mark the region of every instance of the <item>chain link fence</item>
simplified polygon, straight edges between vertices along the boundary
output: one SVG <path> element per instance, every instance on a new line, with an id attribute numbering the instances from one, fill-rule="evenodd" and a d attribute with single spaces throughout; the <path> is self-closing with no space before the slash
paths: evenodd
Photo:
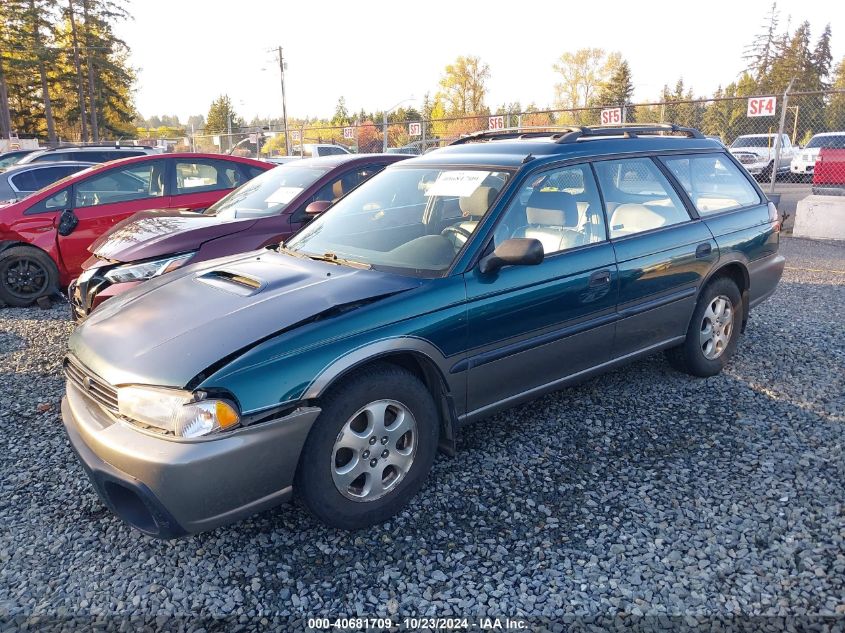
<path id="1" fill-rule="evenodd" d="M 419 154 L 445 145 L 466 134 L 486 130 L 610 124 L 672 123 L 697 129 L 726 145 L 742 164 L 770 194 L 777 195 L 784 213 L 793 216 L 796 202 L 814 189 L 827 193 L 845 186 L 845 91 L 824 91 L 640 103 L 619 107 L 595 107 L 490 113 L 430 120 L 408 120 L 354 121 L 344 126 L 296 121 L 289 122 L 287 132 L 279 126 L 237 128 L 228 133 L 199 132 L 180 139 L 168 139 L 166 143 L 171 150 L 229 153 L 255 157 L 312 156 L 315 145 L 336 146 L 336 150 L 319 150 L 320 154 L 346 151 L 360 153 L 389 152 Z M 159 139 L 145 139 L 155 144 Z"/>

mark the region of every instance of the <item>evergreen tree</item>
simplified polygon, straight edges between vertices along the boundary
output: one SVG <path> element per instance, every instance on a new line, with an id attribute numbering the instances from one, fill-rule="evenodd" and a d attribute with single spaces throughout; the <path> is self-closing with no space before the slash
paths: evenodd
<path id="1" fill-rule="evenodd" d="M 845 130 L 845 56 L 839 62 L 834 70 L 831 87 L 833 90 L 840 91 L 832 95 L 826 109 L 825 116 L 825 122 L 829 130 Z"/>
<path id="2" fill-rule="evenodd" d="M 608 80 L 602 85 L 597 98 L 597 105 L 604 107 L 623 107 L 626 111 L 626 121 L 631 122 L 636 120 L 635 112 L 632 103 L 634 87 L 631 69 L 627 61 L 622 59 L 614 68 Z"/>
<path id="3" fill-rule="evenodd" d="M 240 119 L 233 109 L 229 95 L 221 95 L 213 101 L 206 116 L 205 132 L 208 134 L 221 133 L 226 133 L 230 126 L 233 129 L 237 127 Z"/>
<path id="4" fill-rule="evenodd" d="M 830 41 L 831 39 L 831 25 L 827 24 L 822 34 L 819 38 L 813 51 L 811 57 L 810 65 L 813 74 L 813 78 L 817 85 L 817 89 L 822 90 L 829 88 L 830 84 L 827 80 L 831 71 L 832 57 Z"/>
<path id="5" fill-rule="evenodd" d="M 335 111 L 335 113 L 331 121 L 332 125 L 337 126 L 344 126 L 349 124 L 350 118 L 345 101 L 345 99 L 342 95 L 338 100 Z"/>
<path id="6" fill-rule="evenodd" d="M 773 2 L 769 11 L 761 27 L 761 31 L 750 45 L 745 49 L 744 59 L 749 63 L 745 70 L 759 83 L 763 82 L 768 75 L 773 61 L 777 55 L 778 49 L 778 32 L 779 15 L 776 2 Z"/>

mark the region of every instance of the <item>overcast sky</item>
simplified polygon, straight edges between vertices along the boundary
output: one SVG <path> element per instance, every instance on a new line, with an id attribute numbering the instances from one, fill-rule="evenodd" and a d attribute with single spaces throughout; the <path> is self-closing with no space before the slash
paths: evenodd
<path id="1" fill-rule="evenodd" d="M 243 0 L 211 3 L 197 0 L 130 0 L 128 7 L 135 19 L 117 28 L 132 50 L 132 65 L 139 69 L 137 108 L 143 116 L 177 114 L 183 122 L 190 114 L 205 114 L 211 101 L 221 93 L 229 93 L 237 112 L 249 120 L 255 115 L 277 117 L 282 113 L 279 68 L 270 49 L 281 44 L 288 66 L 286 79 L 289 116 L 331 116 L 339 96 L 344 96 L 350 110 L 381 110 L 411 96 L 418 107 L 426 91 L 435 92 L 444 66 L 459 55 L 479 55 L 490 67 L 488 106 L 517 101 L 545 106 L 553 104 L 556 76 L 551 66 L 563 52 L 589 46 L 620 51 L 632 66 L 637 102 L 656 98 L 665 82 L 673 84 L 680 75 L 699 94 L 708 94 L 735 79 L 743 66 L 742 51 L 760 29 L 771 0 L 711 0 L 705 3 L 638 1 L 579 2 L 431 0 L 420 3 L 374 0 L 358 3 L 329 0 Z M 783 25 L 809 19 L 814 41 L 827 22 L 832 23 L 834 60 L 841 59 L 845 51 L 845 1 L 778 0 Z"/>

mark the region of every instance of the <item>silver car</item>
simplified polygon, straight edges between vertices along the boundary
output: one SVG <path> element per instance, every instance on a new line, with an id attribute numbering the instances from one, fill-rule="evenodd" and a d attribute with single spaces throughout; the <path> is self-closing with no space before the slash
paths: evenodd
<path id="1" fill-rule="evenodd" d="M 13 203 L 61 179 L 94 165 L 96 163 L 77 161 L 64 161 L 60 162 L 42 162 L 27 164 L 15 164 L 4 171 L 0 172 L 0 205 Z"/>

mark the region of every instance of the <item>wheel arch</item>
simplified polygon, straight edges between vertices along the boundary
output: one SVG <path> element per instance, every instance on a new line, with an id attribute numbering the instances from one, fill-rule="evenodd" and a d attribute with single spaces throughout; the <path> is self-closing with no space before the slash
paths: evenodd
<path id="1" fill-rule="evenodd" d="M 458 429 L 458 420 L 453 391 L 444 371 L 446 359 L 435 346 L 425 340 L 408 337 L 380 341 L 358 349 L 340 358 L 325 368 L 309 386 L 301 399 L 306 400 L 317 400 L 330 389 L 349 376 L 377 363 L 389 363 L 401 367 L 416 376 L 425 386 L 433 398 L 439 414 L 439 449 L 447 454 L 454 455 Z"/>
<path id="2" fill-rule="evenodd" d="M 0 254 L 11 247 L 20 246 L 32 246 L 30 243 L 18 240 L 0 240 Z M 38 248 L 37 246 L 33 248 Z"/>
<path id="3" fill-rule="evenodd" d="M 701 291 L 709 284 L 715 280 L 721 278 L 727 278 L 733 281 L 739 289 L 742 298 L 743 312 L 742 331 L 744 331 L 746 326 L 749 314 L 749 301 L 750 275 L 746 263 L 738 258 L 730 261 L 721 262 L 710 274 L 701 285 Z"/>

